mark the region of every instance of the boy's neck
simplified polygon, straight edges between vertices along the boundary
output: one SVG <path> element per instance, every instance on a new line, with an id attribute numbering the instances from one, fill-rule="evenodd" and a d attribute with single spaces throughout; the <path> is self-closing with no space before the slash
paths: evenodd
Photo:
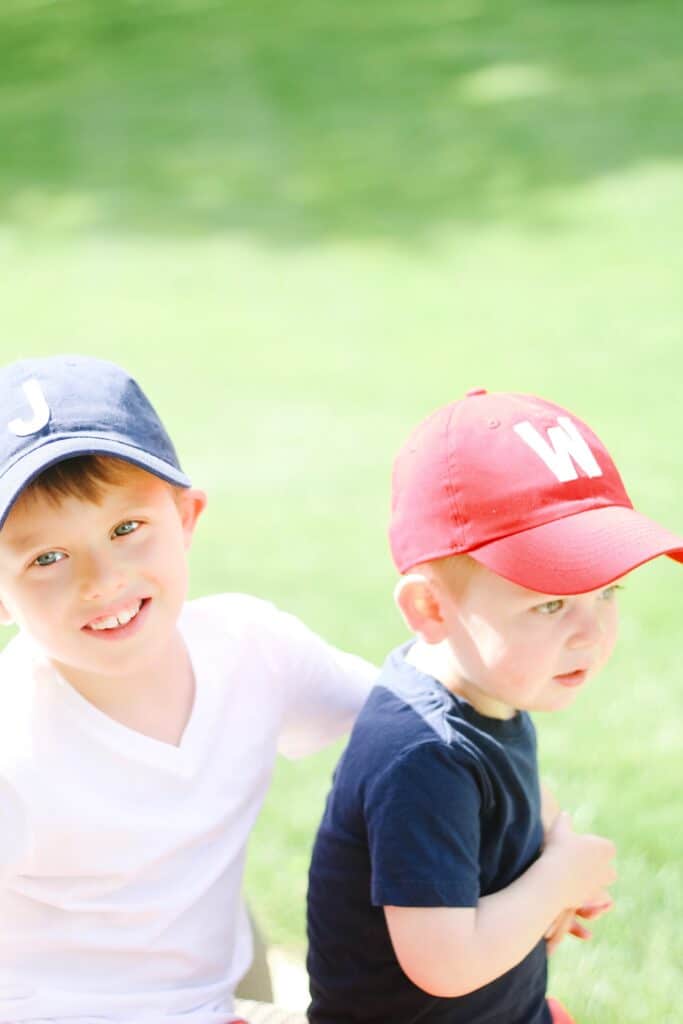
<path id="1" fill-rule="evenodd" d="M 132 730 L 174 746 L 179 745 L 192 712 L 195 692 L 195 682 L 191 660 L 180 631 L 176 630 L 172 639 L 156 661 L 150 664 L 145 672 L 112 678 L 90 674 L 53 661 L 54 668 L 84 699 L 108 717 Z"/>
<path id="2" fill-rule="evenodd" d="M 418 638 L 406 653 L 405 660 L 421 672 L 434 678 L 451 692 L 471 704 L 477 712 L 483 716 L 498 719 L 511 719 L 518 710 L 496 700 L 481 692 L 461 674 L 457 660 L 452 649 L 447 641 L 429 644 Z"/>

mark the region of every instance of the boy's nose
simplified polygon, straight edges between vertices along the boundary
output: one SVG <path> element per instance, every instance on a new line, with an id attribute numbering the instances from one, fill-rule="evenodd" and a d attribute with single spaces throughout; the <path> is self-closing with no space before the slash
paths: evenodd
<path id="1" fill-rule="evenodd" d="M 568 644 L 571 649 L 595 646 L 600 640 L 604 632 L 604 626 L 600 616 L 595 609 L 587 609 L 577 614 Z"/>
<path id="2" fill-rule="evenodd" d="M 111 559 L 93 555 L 89 557 L 82 567 L 80 592 L 83 599 L 88 601 L 95 600 L 109 599 L 125 588 L 127 583 L 125 575 L 119 566 Z"/>

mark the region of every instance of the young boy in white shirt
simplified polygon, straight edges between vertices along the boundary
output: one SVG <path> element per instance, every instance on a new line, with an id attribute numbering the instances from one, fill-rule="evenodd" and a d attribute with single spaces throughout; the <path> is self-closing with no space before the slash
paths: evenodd
<path id="1" fill-rule="evenodd" d="M 393 652 L 357 721 L 337 770 L 313 852 L 309 878 L 308 915 L 311 1024 L 571 1024 L 567 1010 L 546 997 L 547 955 L 568 931 L 585 936 L 579 917 L 596 917 L 611 905 L 608 889 L 615 878 L 613 844 L 603 837 L 577 834 L 539 782 L 532 711 L 558 711 L 568 707 L 611 656 L 617 629 L 616 581 L 637 566 L 663 553 L 683 562 L 683 540 L 636 512 L 605 446 L 585 424 L 560 407 L 529 395 L 491 394 L 479 389 L 434 413 L 415 430 L 395 460 L 390 541 L 400 579 L 394 597 L 415 639 Z"/>
<path id="2" fill-rule="evenodd" d="M 276 751 L 296 758 L 323 746 L 348 729 L 377 672 L 363 660 L 329 646 L 295 618 L 260 600 L 237 594 L 216 595 L 186 603 L 188 550 L 206 499 L 181 470 L 173 445 L 148 399 L 125 371 L 111 363 L 78 355 L 17 362 L 0 370 L 0 621 L 19 625 L 19 633 L 0 656 L 0 948 L 0 1022 L 89 1024 L 225 1024 L 234 1019 L 233 990 L 251 960 L 251 936 L 240 892 L 247 840 L 269 783 Z"/>

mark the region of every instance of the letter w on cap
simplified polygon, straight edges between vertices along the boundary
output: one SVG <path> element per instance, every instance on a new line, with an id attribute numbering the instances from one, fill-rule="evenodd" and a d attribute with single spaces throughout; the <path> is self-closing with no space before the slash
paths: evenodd
<path id="1" fill-rule="evenodd" d="M 566 482 L 578 479 L 577 464 L 589 478 L 602 476 L 602 471 L 585 439 L 580 434 L 576 426 L 568 417 L 561 416 L 557 418 L 559 426 L 548 428 L 548 440 L 528 421 L 519 422 L 513 428 L 518 435 L 542 460 L 560 482 Z"/>
<path id="2" fill-rule="evenodd" d="M 23 384 L 22 389 L 30 405 L 31 419 L 16 418 L 8 423 L 8 429 L 18 437 L 28 436 L 41 430 L 49 422 L 50 411 L 41 386 L 37 379 L 32 378 Z"/>

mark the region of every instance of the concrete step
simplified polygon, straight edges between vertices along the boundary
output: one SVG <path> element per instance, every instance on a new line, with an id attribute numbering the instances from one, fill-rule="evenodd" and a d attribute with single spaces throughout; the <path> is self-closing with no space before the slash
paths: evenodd
<path id="1" fill-rule="evenodd" d="M 303 963 L 285 951 L 272 946 L 267 952 L 267 958 L 272 978 L 274 998 L 276 1004 L 290 1011 L 303 1013 L 308 1005 L 309 1000 L 308 983 L 308 977 Z"/>

